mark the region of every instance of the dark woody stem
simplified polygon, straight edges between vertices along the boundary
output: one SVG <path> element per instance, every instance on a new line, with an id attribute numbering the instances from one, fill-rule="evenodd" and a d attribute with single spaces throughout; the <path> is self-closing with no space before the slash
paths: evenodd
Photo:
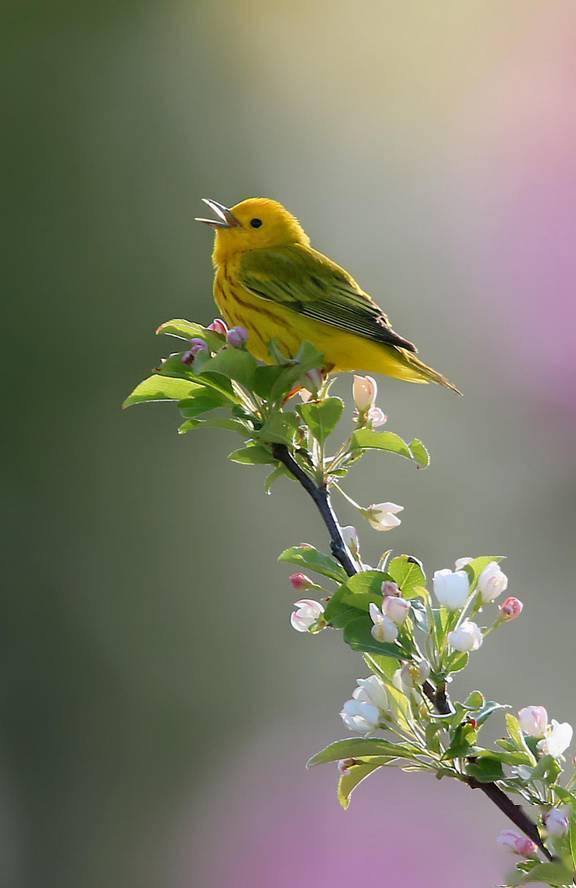
<path id="1" fill-rule="evenodd" d="M 548 860 L 553 860 L 552 856 L 542 841 L 537 827 L 520 806 L 516 805 L 494 782 L 483 783 L 478 781 L 473 777 L 468 776 L 463 779 L 471 789 L 480 789 L 499 809 L 518 828 L 537 845 Z M 426 681 L 423 685 L 422 689 L 425 695 L 439 714 L 449 715 L 453 712 L 444 683 L 435 688 L 430 681 Z"/>
<path id="2" fill-rule="evenodd" d="M 354 576 L 358 570 L 351 557 L 343 538 L 339 524 L 331 505 L 328 489 L 325 485 L 317 485 L 303 469 L 296 462 L 285 445 L 281 444 L 272 444 L 272 455 L 285 466 L 285 467 L 301 485 L 311 497 L 318 509 L 329 533 L 332 554 L 345 570 L 348 576 Z"/>
<path id="3" fill-rule="evenodd" d="M 338 521 L 331 505 L 329 493 L 326 485 L 319 485 L 299 466 L 284 444 L 272 444 L 272 454 L 303 487 L 314 502 L 328 531 L 332 555 L 338 561 L 349 576 L 354 576 L 358 571 L 344 541 Z M 473 789 L 480 789 L 512 823 L 537 845 L 548 860 L 553 860 L 552 856 L 543 843 L 536 825 L 521 808 L 512 801 L 494 782 L 482 783 L 471 777 L 464 777 L 465 782 Z M 436 687 L 429 681 L 425 681 L 422 688 L 423 692 L 439 714 L 449 715 L 453 710 L 447 694 L 445 684 L 441 684 Z"/>

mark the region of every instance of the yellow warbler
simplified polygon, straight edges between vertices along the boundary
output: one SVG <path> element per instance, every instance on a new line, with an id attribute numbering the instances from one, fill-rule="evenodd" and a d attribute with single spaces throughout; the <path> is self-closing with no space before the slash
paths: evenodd
<path id="1" fill-rule="evenodd" d="M 386 315 L 373 299 L 365 293 L 350 274 L 330 259 L 310 246 L 310 240 L 296 218 L 278 202 L 264 198 L 251 198 L 241 202 L 230 209 L 213 200 L 203 199 L 217 217 L 213 219 L 197 219 L 215 229 L 215 244 L 212 257 L 215 269 L 214 292 L 215 301 L 229 325 L 244 327 L 248 333 L 247 347 L 256 358 L 271 363 L 269 347 L 273 339 L 287 356 L 294 356 L 304 340 L 310 342 L 325 356 L 325 371 L 362 371 L 379 373 L 414 383 L 436 382 L 454 391 L 459 392 L 446 378 L 417 358 L 414 344 L 394 332 Z"/>

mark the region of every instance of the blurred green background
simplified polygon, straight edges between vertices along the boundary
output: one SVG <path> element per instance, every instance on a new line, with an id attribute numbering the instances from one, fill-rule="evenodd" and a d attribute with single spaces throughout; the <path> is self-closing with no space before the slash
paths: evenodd
<path id="1" fill-rule="evenodd" d="M 574 5 L 540 0 L 334 3 L 249 0 L 71 3 L 4 2 L 1 58 L 7 106 L 3 131 L 6 256 L 4 434 L 5 567 L 0 626 L 0 865 L 2 885 L 26 888 L 336 886 L 378 871 L 407 886 L 487 885 L 505 870 L 492 838 L 504 823 L 481 796 L 396 773 L 363 788 L 346 816 L 337 809 L 334 772 L 303 772 L 306 755 L 343 732 L 337 713 L 362 665 L 336 638 L 299 636 L 288 627 L 293 593 L 275 555 L 289 543 L 325 541 L 317 517 L 297 487 L 280 483 L 270 498 L 263 494 L 264 470 L 243 468 L 225 461 L 236 441 L 212 430 L 177 438 L 177 413 L 167 406 L 119 411 L 123 398 L 169 346 L 152 335 L 158 324 L 172 317 L 211 321 L 211 234 L 193 223 L 205 195 L 230 205 L 250 195 L 278 198 L 300 217 L 315 246 L 345 265 L 389 312 L 398 331 L 419 343 L 422 356 L 463 388 L 462 401 L 439 389 L 381 380 L 379 402 L 400 435 L 422 437 L 433 453 L 432 468 L 423 474 L 395 461 L 367 458 L 354 475 L 351 493 L 362 502 L 391 500 L 405 505 L 402 528 L 384 538 L 362 527 L 370 558 L 389 545 L 420 556 L 432 571 L 463 555 L 507 553 L 510 590 L 527 604 L 523 619 L 489 641 L 463 681 L 517 706 L 545 703 L 559 720 L 576 718 L 572 700 L 575 391 L 573 218 L 576 145 L 573 96 Z M 431 873 L 426 860 L 443 848 L 444 871 Z"/>

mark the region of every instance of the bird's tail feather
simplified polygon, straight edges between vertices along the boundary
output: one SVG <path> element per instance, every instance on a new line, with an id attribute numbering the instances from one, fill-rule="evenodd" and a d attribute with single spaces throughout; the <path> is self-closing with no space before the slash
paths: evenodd
<path id="1" fill-rule="evenodd" d="M 421 361 L 415 354 L 404 349 L 398 349 L 403 358 L 402 362 L 407 373 L 402 377 L 407 381 L 418 382 L 422 383 L 433 382 L 438 384 L 462 396 L 462 392 L 443 375 Z"/>

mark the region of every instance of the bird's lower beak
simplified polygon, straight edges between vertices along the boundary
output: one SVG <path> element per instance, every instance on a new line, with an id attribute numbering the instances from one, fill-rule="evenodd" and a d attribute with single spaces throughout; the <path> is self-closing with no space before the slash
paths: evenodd
<path id="1" fill-rule="evenodd" d="M 214 212 L 217 217 L 216 219 L 196 218 L 195 220 L 208 225 L 216 229 L 221 228 L 225 228 L 238 227 L 240 224 L 231 211 L 225 206 L 212 199 L 203 198 L 202 201 Z"/>

